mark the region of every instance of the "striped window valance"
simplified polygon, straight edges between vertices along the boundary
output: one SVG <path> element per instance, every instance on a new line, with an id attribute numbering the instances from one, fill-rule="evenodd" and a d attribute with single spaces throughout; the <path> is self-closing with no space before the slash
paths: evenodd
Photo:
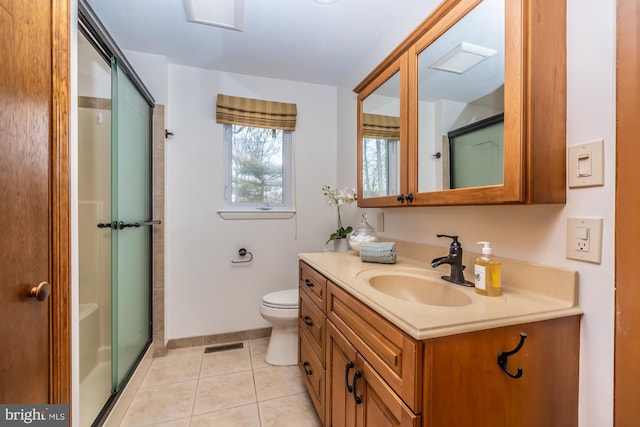
<path id="1" fill-rule="evenodd" d="M 247 98 L 218 94 L 217 98 L 216 115 L 217 123 L 241 125 L 271 129 L 279 129 L 291 131 L 295 130 L 296 123 L 297 109 L 296 104 L 292 104 Z"/>
<path id="2" fill-rule="evenodd" d="M 362 118 L 363 124 L 363 138 L 379 139 L 398 140 L 400 139 L 400 118 L 398 117 L 374 114 L 368 114 L 364 113 Z"/>

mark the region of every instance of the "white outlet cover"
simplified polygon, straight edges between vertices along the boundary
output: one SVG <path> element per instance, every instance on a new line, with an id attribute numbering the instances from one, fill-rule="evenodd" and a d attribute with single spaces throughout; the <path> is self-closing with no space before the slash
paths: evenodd
<path id="1" fill-rule="evenodd" d="M 574 217 L 567 220 L 566 258 L 601 264 L 602 240 L 602 234 L 603 218 L 580 218 Z M 578 245 L 579 236 L 583 237 L 585 234 L 580 232 L 586 227 L 588 229 L 587 236 L 589 240 Z M 580 250 L 585 247 L 588 250 Z"/>

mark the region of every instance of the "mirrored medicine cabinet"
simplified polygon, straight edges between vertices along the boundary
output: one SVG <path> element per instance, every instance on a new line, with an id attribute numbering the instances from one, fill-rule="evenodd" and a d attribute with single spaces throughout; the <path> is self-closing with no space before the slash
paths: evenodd
<path id="1" fill-rule="evenodd" d="M 566 97 L 566 4 L 561 0 L 444 0 L 397 48 L 354 89 L 358 96 L 358 186 L 360 207 L 377 207 L 522 203 L 565 203 Z"/>

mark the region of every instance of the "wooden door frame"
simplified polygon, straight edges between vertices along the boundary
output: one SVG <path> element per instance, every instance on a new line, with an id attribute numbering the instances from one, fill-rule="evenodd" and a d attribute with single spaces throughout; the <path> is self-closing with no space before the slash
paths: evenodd
<path id="1" fill-rule="evenodd" d="M 51 47 L 52 81 L 50 128 L 50 158 L 51 166 L 50 187 L 51 202 L 50 213 L 50 272 L 52 287 L 51 296 L 49 361 L 49 401 L 54 404 L 71 404 L 71 294 L 70 289 L 71 267 L 70 248 L 71 244 L 70 223 L 70 165 L 69 158 L 70 66 L 70 0 L 52 0 L 51 19 Z"/>
<path id="2" fill-rule="evenodd" d="M 640 408 L 637 403 L 640 373 L 640 366 L 637 362 L 640 357 L 640 343 L 637 338 L 640 334 L 640 278 L 637 273 L 637 252 L 633 248 L 634 238 L 640 236 L 640 224 L 637 219 L 640 208 L 640 194 L 637 188 L 637 181 L 640 176 L 637 170 L 637 165 L 640 160 L 640 148 L 637 143 L 637 138 L 640 133 L 640 122 L 636 119 L 640 109 L 640 79 L 637 72 L 640 67 L 639 21 L 640 5 L 639 0 L 617 0 L 616 83 L 616 197 L 615 230 L 615 265 L 616 309 L 614 371 L 614 425 L 618 427 L 635 426 L 640 415 Z"/>

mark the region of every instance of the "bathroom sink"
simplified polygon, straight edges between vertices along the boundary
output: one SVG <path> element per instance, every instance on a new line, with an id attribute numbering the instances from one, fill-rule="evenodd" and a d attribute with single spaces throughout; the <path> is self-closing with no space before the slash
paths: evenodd
<path id="1" fill-rule="evenodd" d="M 439 276 L 434 276 L 422 273 L 417 269 L 394 271 L 390 270 L 381 271 L 365 271 L 361 276 L 372 288 L 387 295 L 407 301 L 427 305 L 450 307 L 463 306 L 470 304 L 472 300 L 469 296 L 462 291 L 454 287 L 456 286 L 443 281 Z"/>

